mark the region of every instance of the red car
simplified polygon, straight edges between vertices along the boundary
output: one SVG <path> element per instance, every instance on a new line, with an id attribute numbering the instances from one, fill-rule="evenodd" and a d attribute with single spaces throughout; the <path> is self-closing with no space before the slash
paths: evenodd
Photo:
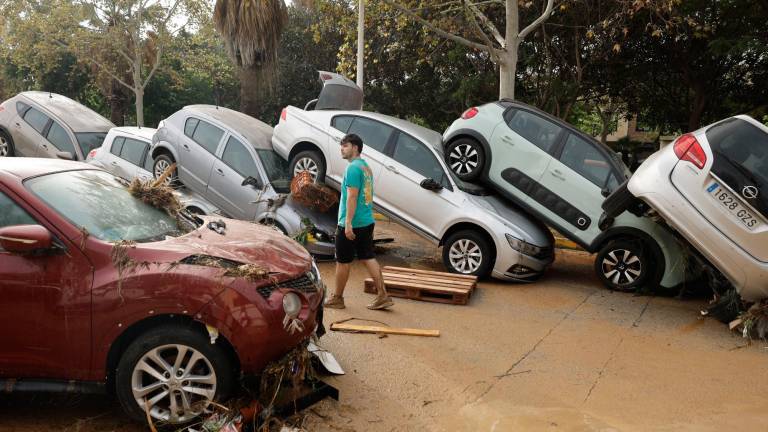
<path id="1" fill-rule="evenodd" d="M 145 406 L 156 420 L 172 423 L 184 423 L 198 416 L 210 401 L 224 399 L 236 390 L 241 376 L 259 373 L 268 362 L 283 355 L 313 333 L 324 290 L 317 267 L 304 247 L 271 228 L 240 221 L 173 217 L 135 198 L 115 176 L 83 163 L 50 159 L 0 158 L 0 384 L 13 390 L 82 391 L 114 391 L 127 414 L 137 419 L 145 418 Z"/>

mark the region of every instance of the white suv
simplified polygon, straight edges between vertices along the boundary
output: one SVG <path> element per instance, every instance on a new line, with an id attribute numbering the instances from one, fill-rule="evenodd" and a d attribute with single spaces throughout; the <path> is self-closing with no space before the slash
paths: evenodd
<path id="1" fill-rule="evenodd" d="M 326 83 L 313 111 L 289 106 L 283 110 L 279 124 L 275 127 L 272 141 L 275 151 L 289 161 L 292 173 L 307 169 L 316 177 L 339 189 L 347 163 L 341 156 L 339 142 L 346 133 L 356 133 L 364 142 L 363 156 L 373 171 L 375 187 L 374 204 L 379 211 L 443 247 L 443 264 L 452 272 L 482 276 L 490 274 L 500 279 L 526 281 L 536 279 L 553 260 L 553 237 L 546 227 L 518 209 L 507 205 L 494 196 L 482 196 L 482 189 L 466 184 L 457 178 L 444 164 L 441 134 L 400 119 L 360 110 L 361 90 L 351 82 L 335 74 L 321 71 L 321 78 Z"/>
<path id="2" fill-rule="evenodd" d="M 606 202 L 607 217 L 618 214 L 626 209 L 636 211 L 638 203 L 631 200 L 633 195 L 655 210 L 697 250 L 728 279 L 744 300 L 753 301 L 768 297 L 768 128 L 750 117 L 742 115 L 729 118 L 681 136 L 672 144 L 652 155 L 638 168 L 625 187 L 619 188 Z"/>

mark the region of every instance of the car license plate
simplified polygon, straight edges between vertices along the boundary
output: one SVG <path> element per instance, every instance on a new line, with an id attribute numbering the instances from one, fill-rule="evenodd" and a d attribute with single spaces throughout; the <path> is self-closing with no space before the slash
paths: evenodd
<path id="1" fill-rule="evenodd" d="M 710 185 L 707 189 L 711 196 L 742 223 L 748 230 L 753 230 L 759 226 L 759 222 L 754 215 L 752 211 L 745 208 L 733 194 L 723 188 L 719 183 L 715 182 Z"/>

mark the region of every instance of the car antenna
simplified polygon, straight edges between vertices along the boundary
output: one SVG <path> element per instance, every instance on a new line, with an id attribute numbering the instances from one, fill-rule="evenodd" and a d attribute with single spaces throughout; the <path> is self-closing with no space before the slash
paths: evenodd
<path id="1" fill-rule="evenodd" d="M 49 99 L 52 99 L 52 94 L 49 90 Z"/>

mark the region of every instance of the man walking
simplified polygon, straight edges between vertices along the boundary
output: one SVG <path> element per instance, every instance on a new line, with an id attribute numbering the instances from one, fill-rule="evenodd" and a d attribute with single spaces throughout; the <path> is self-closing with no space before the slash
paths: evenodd
<path id="1" fill-rule="evenodd" d="M 395 305 L 385 291 L 380 266 L 375 258 L 373 242 L 374 223 L 373 212 L 373 180 L 372 173 L 367 163 L 360 157 L 363 147 L 362 139 L 354 134 L 347 134 L 341 141 L 341 153 L 343 158 L 349 162 L 342 183 L 335 247 L 337 260 L 335 293 L 326 300 L 325 308 L 345 309 L 343 294 L 349 276 L 351 264 L 355 257 L 363 262 L 373 280 L 377 290 L 377 297 L 367 308 L 375 310 L 388 308 Z"/>

